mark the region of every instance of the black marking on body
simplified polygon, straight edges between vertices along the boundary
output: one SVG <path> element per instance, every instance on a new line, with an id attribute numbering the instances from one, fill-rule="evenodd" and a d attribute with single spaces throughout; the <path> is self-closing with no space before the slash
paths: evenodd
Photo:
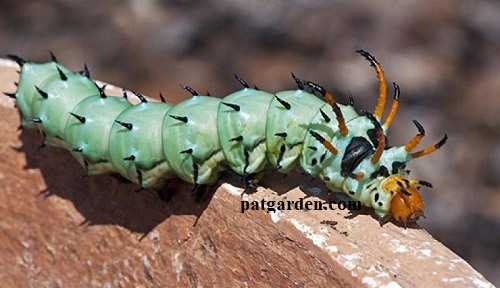
<path id="1" fill-rule="evenodd" d="M 280 133 L 275 133 L 275 136 L 282 137 L 282 138 L 286 138 L 287 137 L 287 133 L 286 132 L 282 132 Z"/>
<path id="2" fill-rule="evenodd" d="M 229 142 L 242 142 L 244 138 L 242 137 L 244 136 L 240 135 L 236 137 L 230 139 Z"/>
<path id="3" fill-rule="evenodd" d="M 197 183 L 199 172 L 199 168 L 197 164 L 195 163 L 193 163 L 193 179 L 195 184 Z"/>
<path id="4" fill-rule="evenodd" d="M 388 169 L 383 165 L 380 167 L 370 175 L 370 179 L 374 179 L 378 177 L 379 176 L 388 177 L 390 175 Z"/>
<path id="5" fill-rule="evenodd" d="M 179 153 L 180 154 L 190 154 L 190 156 L 193 152 L 193 149 L 191 148 L 184 150 Z"/>
<path id="6" fill-rule="evenodd" d="M 138 175 L 138 179 L 139 185 L 142 187 L 138 190 L 136 190 L 136 192 L 140 192 L 143 188 L 142 182 L 143 180 L 143 175 L 141 170 L 140 169 L 136 169 L 136 171 Z"/>
<path id="7" fill-rule="evenodd" d="M 280 152 L 278 156 L 276 169 L 280 169 L 283 167 L 280 164 L 280 163 L 283 159 L 284 154 L 286 150 L 286 145 L 284 144 L 282 144 L 280 148 Z"/>
<path id="8" fill-rule="evenodd" d="M 133 155 L 123 158 L 124 161 L 134 161 L 136 159 L 135 155 Z"/>
<path id="9" fill-rule="evenodd" d="M 391 173 L 393 174 L 397 174 L 398 173 L 400 169 L 404 169 L 406 167 L 406 163 L 404 162 L 394 161 L 392 164 L 392 169 Z"/>
<path id="10" fill-rule="evenodd" d="M 325 150 L 325 153 L 320 156 L 320 161 L 318 162 L 322 163 L 325 159 L 327 153 Z"/>
<path id="11" fill-rule="evenodd" d="M 346 148 L 344 155 L 341 162 L 341 174 L 343 177 L 347 177 L 352 174 L 356 167 L 360 164 L 363 159 L 369 155 L 375 153 L 372 145 L 369 141 L 362 137 L 353 137 L 349 144 Z"/>

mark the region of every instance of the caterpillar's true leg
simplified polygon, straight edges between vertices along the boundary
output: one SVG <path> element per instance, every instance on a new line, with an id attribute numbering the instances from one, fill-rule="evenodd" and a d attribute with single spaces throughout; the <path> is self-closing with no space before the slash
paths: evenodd
<path id="1" fill-rule="evenodd" d="M 194 198 L 195 202 L 200 203 L 204 202 L 208 194 L 210 186 L 209 186 L 205 184 L 194 184 L 194 185 L 191 191 L 191 194 Z"/>

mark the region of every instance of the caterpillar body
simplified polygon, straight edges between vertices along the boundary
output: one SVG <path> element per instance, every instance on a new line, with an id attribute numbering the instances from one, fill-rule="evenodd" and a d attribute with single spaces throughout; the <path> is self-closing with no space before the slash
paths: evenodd
<path id="1" fill-rule="evenodd" d="M 22 127 L 38 129 L 44 136 L 44 144 L 68 149 L 90 175 L 116 172 L 145 188 L 161 188 L 169 178 L 178 177 L 193 184 L 198 189 L 214 184 L 222 172 L 229 169 L 243 176 L 246 192 L 254 191 L 259 174 L 270 166 L 283 173 L 299 166 L 314 177 L 320 177 L 330 189 L 342 191 L 365 206 L 372 207 L 382 220 L 394 219 L 406 226 L 423 216 L 424 202 L 417 189 L 421 186 L 431 186 L 429 182 L 408 178 L 407 163 L 411 160 L 436 151 L 446 142 L 447 136 L 436 144 L 417 152 L 412 152 L 425 133 L 423 127 L 414 120 L 419 132 L 405 146 L 387 146 L 386 136 L 399 104 L 400 89 L 394 82 L 394 97 L 387 117 L 382 121 L 387 91 L 385 76 L 380 64 L 367 51 L 359 50 L 375 69 L 379 83 L 379 93 L 374 112 L 357 114 L 352 102 L 348 105 L 338 104 L 327 90 L 315 83 L 301 80 L 292 74 L 299 89 L 272 93 L 253 89 L 242 79 L 235 75 L 244 88 L 221 99 L 200 95 L 190 87 L 182 86 L 194 96 L 174 106 L 163 102 L 150 102 L 139 93 L 133 92 L 140 100 L 139 104 L 131 105 L 124 91 L 124 97 L 111 97 L 91 79 L 87 67 L 83 71 L 74 73 L 58 63 L 52 54 L 52 61 L 41 64 L 29 62 L 16 55 L 8 55 L 21 66 L 17 92 L 4 94 L 16 99 Z M 319 93 L 325 101 L 316 96 L 315 92 Z M 306 87 L 313 93 L 306 92 Z"/>

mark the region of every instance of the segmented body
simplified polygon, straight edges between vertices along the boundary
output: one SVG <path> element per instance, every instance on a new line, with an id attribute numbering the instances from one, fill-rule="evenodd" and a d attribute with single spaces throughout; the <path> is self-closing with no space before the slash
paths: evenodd
<path id="1" fill-rule="evenodd" d="M 395 216 L 398 211 L 391 211 L 391 203 L 397 194 L 408 196 L 416 184 L 424 185 L 428 182 L 407 179 L 406 164 L 412 159 L 436 151 L 444 142 L 444 138 L 440 143 L 416 153 L 411 152 L 423 135 L 423 128 L 415 120 L 420 133 L 405 146 L 389 147 L 385 144 L 385 136 L 396 111 L 399 98 L 399 88 L 395 84 L 395 97 L 387 120 L 381 125 L 381 117 L 385 100 L 385 78 L 378 63 L 368 52 L 360 51 L 376 69 L 380 85 L 379 98 L 374 114 L 366 113 L 359 115 L 352 105 L 337 104 L 332 95 L 319 85 L 295 78 L 299 89 L 270 93 L 250 88 L 241 78 L 237 77 L 245 88 L 221 99 L 199 95 L 193 89 L 185 87 L 194 96 L 176 105 L 147 101 L 142 95 L 135 93 L 142 102 L 134 106 L 124 97 L 110 97 L 90 79 L 87 69 L 80 73 L 73 73 L 55 60 L 42 64 L 27 62 L 17 56 L 11 56 L 21 67 L 18 90 L 9 96 L 16 98 L 23 127 L 37 127 L 44 135 L 45 144 L 68 149 L 82 165 L 89 175 L 117 172 L 142 187 L 161 188 L 169 178 L 178 177 L 197 186 L 214 184 L 221 172 L 229 169 L 244 176 L 248 190 L 252 189 L 254 176 L 270 166 L 283 173 L 299 166 L 314 177 L 320 177 L 330 189 L 343 191 L 353 199 L 361 201 L 365 206 L 374 207 L 379 216 Z M 417 210 L 423 212 L 423 205 L 411 208 L 411 201 L 404 200 L 402 204 L 414 214 Z M 323 95 L 327 102 L 304 90 L 304 86 Z M 408 222 L 412 221 L 407 214 L 398 220 Z"/>

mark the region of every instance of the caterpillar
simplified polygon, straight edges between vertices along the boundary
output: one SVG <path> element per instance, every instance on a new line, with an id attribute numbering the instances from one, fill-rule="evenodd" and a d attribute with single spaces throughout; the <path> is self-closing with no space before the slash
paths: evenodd
<path id="1" fill-rule="evenodd" d="M 375 70 L 378 81 L 378 98 L 373 113 L 356 111 L 351 96 L 349 105 L 339 104 L 331 93 L 315 82 L 301 80 L 292 73 L 298 89 L 271 93 L 252 88 L 242 78 L 234 75 L 244 88 L 220 99 L 199 94 L 189 86 L 181 86 L 194 96 L 176 105 L 168 104 L 160 93 L 161 102 L 149 101 L 139 93 L 133 92 L 141 102 L 134 106 L 128 101 L 126 91 L 121 95 L 109 95 L 91 79 L 87 65 L 81 72 L 73 72 L 60 64 L 51 52 L 51 61 L 41 64 L 30 62 L 16 55 L 7 55 L 20 66 L 18 88 L 14 93 L 4 93 L 16 100 L 22 128 L 36 128 L 42 133 L 44 144 L 69 150 L 89 175 L 117 173 L 144 188 L 161 188 L 169 179 L 177 177 L 194 184 L 193 191 L 202 191 L 214 184 L 224 170 L 230 170 L 242 176 L 246 193 L 255 192 L 260 176 L 268 166 L 285 173 L 298 166 L 314 177 L 319 177 L 329 189 L 342 191 L 365 206 L 372 207 L 382 223 L 391 220 L 404 225 L 414 223 L 424 215 L 425 203 L 418 190 L 422 186 L 433 187 L 429 182 L 408 178 L 408 161 L 435 152 L 447 141 L 447 135 L 436 144 L 416 152 L 412 151 L 426 134 L 424 128 L 413 119 L 419 133 L 403 146 L 389 146 L 386 135 L 399 106 L 400 88 L 393 82 L 394 96 L 387 116 L 382 119 L 387 96 L 387 83 L 380 63 L 365 50 L 357 50 Z"/>

